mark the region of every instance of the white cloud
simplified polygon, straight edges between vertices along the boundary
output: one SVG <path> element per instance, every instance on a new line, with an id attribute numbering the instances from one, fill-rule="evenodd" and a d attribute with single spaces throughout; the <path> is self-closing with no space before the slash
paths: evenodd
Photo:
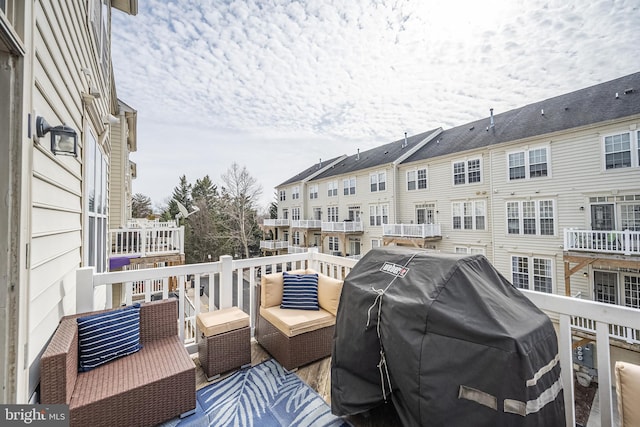
<path id="1" fill-rule="evenodd" d="M 246 166 L 264 186 L 265 202 L 270 201 L 271 188 L 317 161 L 401 138 L 405 130 L 412 135 L 438 126 L 451 127 L 488 115 L 490 106 L 500 112 L 640 70 L 640 60 L 635 53 L 640 41 L 640 10 L 634 1 L 608 1 L 552 0 L 546 1 L 504 0 L 431 2 L 400 0 L 394 2 L 355 0 L 349 2 L 316 0 L 301 2 L 251 0 L 234 2 L 185 0 L 177 2 L 150 0 L 141 3 L 138 17 L 114 13 L 112 47 L 118 96 L 139 111 L 138 177 L 134 190 L 148 194 L 156 201 L 168 196 L 183 172 L 192 181 L 208 173 L 215 181 L 234 161 Z M 172 165 L 173 176 L 160 166 Z M 182 169 L 187 163 L 194 176 Z M 279 166 L 287 158 L 287 169 Z"/>

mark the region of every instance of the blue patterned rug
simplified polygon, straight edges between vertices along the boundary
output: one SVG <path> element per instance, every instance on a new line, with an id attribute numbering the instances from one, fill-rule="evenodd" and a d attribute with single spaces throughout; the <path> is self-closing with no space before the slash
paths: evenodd
<path id="1" fill-rule="evenodd" d="M 249 368 L 241 370 L 222 380 L 197 391 L 197 412 L 174 424 L 170 422 L 164 425 L 177 425 L 181 427 L 206 425 L 211 426 L 267 426 L 282 427 L 297 426 L 303 427 L 312 426 L 329 426 L 333 427 L 352 426 L 348 422 L 331 414 L 330 408 L 320 396 L 294 373 L 288 372 L 273 359 Z"/>

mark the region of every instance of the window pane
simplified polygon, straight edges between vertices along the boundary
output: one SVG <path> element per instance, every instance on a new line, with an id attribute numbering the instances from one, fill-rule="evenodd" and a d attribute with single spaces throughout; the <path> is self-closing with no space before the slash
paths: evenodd
<path id="1" fill-rule="evenodd" d="M 508 234 L 520 234 L 519 225 L 519 206 L 517 202 L 508 202 L 507 205 L 508 230 Z"/>
<path id="2" fill-rule="evenodd" d="M 512 279 L 513 285 L 518 288 L 527 289 L 529 288 L 528 263 L 528 258 L 522 257 L 512 256 Z"/>
<path id="3" fill-rule="evenodd" d="M 547 152 L 546 148 L 542 148 L 529 151 L 530 177 L 538 177 L 547 176 Z"/>
<path id="4" fill-rule="evenodd" d="M 463 162 L 456 162 L 458 163 L 454 163 L 453 167 L 454 179 L 454 185 L 463 184 L 465 183 L 465 163 Z"/>
<path id="5" fill-rule="evenodd" d="M 475 160 L 470 160 L 468 163 L 468 183 L 472 183 L 481 182 L 480 161 L 479 159 L 473 159 Z"/>
<path id="6" fill-rule="evenodd" d="M 417 171 L 418 187 L 420 189 L 426 189 L 427 187 L 427 182 L 426 169 L 422 169 Z"/>
<path id="7" fill-rule="evenodd" d="M 470 202 L 465 202 L 463 207 L 464 209 L 464 229 L 472 229 L 473 227 L 473 222 L 472 203 Z"/>
<path id="8" fill-rule="evenodd" d="M 552 293 L 552 281 L 551 260 L 543 259 L 533 258 L 534 290 L 542 292 Z"/>
<path id="9" fill-rule="evenodd" d="M 616 304 L 616 297 L 617 273 L 594 271 L 594 281 L 595 301 L 613 304 Z"/>
<path id="10" fill-rule="evenodd" d="M 633 308 L 640 308 L 640 277 L 634 276 L 624 276 L 624 284 L 625 302 L 625 306 Z"/>
<path id="11" fill-rule="evenodd" d="M 522 203 L 523 219 L 523 230 L 524 234 L 536 234 L 535 201 L 526 201 Z"/>
<path id="12" fill-rule="evenodd" d="M 554 223 L 553 202 L 550 200 L 546 200 L 544 201 L 540 201 L 540 235 L 554 235 Z"/>
<path id="13" fill-rule="evenodd" d="M 509 154 L 509 176 L 510 180 L 520 179 L 524 179 L 526 177 L 525 172 L 525 161 L 524 152 L 518 152 Z"/>
<path id="14" fill-rule="evenodd" d="M 640 231 L 640 205 L 621 205 L 621 224 L 622 230 L 628 229 L 634 231 Z"/>
<path id="15" fill-rule="evenodd" d="M 621 134 L 605 137 L 605 155 L 606 169 L 612 169 L 626 167 L 631 167 L 630 133 Z"/>

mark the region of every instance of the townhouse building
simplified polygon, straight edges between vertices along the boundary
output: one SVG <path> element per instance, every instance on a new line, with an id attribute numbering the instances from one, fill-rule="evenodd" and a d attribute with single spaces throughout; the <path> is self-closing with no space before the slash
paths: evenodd
<path id="1" fill-rule="evenodd" d="M 449 129 L 435 129 L 342 158 L 324 171 L 306 179 L 291 179 L 276 187 L 280 198 L 277 221 L 287 215 L 302 222 L 315 220 L 312 230 L 287 222 L 279 225 L 279 236 L 285 236 L 280 251 L 296 251 L 315 245 L 323 252 L 348 256 L 358 256 L 379 245 L 403 245 L 444 252 L 483 254 L 518 287 L 640 308 L 640 72 L 610 81 L 504 112 L 489 111 L 485 118 Z"/>

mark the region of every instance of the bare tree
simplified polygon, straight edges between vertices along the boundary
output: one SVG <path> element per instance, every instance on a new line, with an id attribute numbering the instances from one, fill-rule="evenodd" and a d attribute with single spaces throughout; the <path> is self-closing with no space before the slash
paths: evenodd
<path id="1" fill-rule="evenodd" d="M 241 249 L 245 258 L 249 258 L 251 254 L 250 247 L 255 246 L 256 240 L 256 236 L 259 236 L 256 215 L 256 208 L 257 202 L 262 193 L 262 186 L 257 183 L 256 179 L 252 177 L 244 166 L 241 168 L 235 161 L 231 166 L 221 177 L 224 184 L 223 191 L 227 205 L 225 212 L 228 217 L 228 225 L 231 236 L 237 243 Z"/>

